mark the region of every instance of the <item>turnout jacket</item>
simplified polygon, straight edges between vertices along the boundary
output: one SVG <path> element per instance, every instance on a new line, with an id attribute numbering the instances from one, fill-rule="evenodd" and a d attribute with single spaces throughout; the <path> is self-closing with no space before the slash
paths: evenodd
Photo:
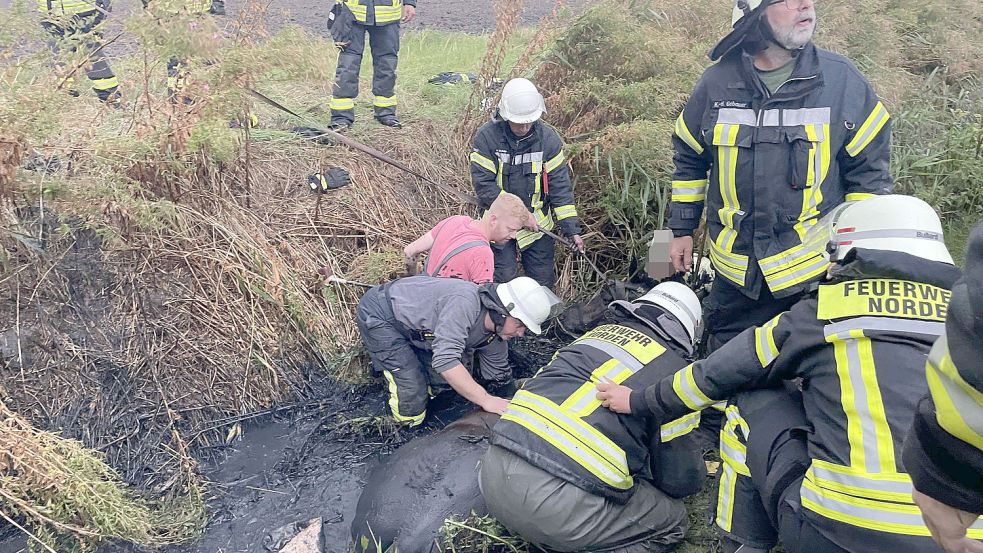
<path id="1" fill-rule="evenodd" d="M 916 405 L 927 390 L 924 369 L 927 353 L 943 330 L 952 285 L 960 271 L 951 265 L 923 260 L 908 254 L 857 249 L 851 251 L 834 279 L 761 327 L 748 329 L 706 359 L 690 365 L 655 386 L 631 392 L 632 413 L 651 413 L 658 420 L 671 419 L 727 398 L 739 390 L 777 385 L 780 381 L 801 378 L 803 404 L 811 428 L 808 439 L 809 466 L 800 490 L 800 498 L 806 519 L 827 538 L 850 551 L 915 551 L 925 544 L 929 532 L 911 498 L 912 482 L 902 462 L 901 447 L 916 411 Z M 741 450 L 722 441 L 721 455 L 743 457 Z M 971 537 L 983 537 L 983 523 L 970 530 Z"/>
<path id="2" fill-rule="evenodd" d="M 344 0 L 344 4 L 349 8 L 357 21 L 365 25 L 376 25 L 380 26 L 400 21 L 402 14 L 402 10 L 403 4 L 416 7 L 416 0 Z"/>
<path id="3" fill-rule="evenodd" d="M 595 384 L 604 378 L 617 383 L 640 387 L 655 383 L 687 364 L 673 343 L 642 322 L 628 315 L 598 326 L 558 352 L 550 363 L 544 367 L 516 393 L 507 410 L 495 426 L 492 443 L 513 452 L 535 466 L 592 494 L 603 496 L 622 504 L 629 500 L 635 489 L 636 477 L 654 479 L 650 456 L 660 441 L 669 441 L 686 434 L 699 425 L 699 413 L 692 413 L 661 427 L 650 426 L 651 421 L 617 414 L 601 406 Z M 667 470 L 686 472 L 675 467 Z"/>
<path id="4" fill-rule="evenodd" d="M 843 202 L 891 192 L 893 185 L 889 174 L 890 116 L 860 72 L 846 58 L 808 44 L 798 56 L 792 76 L 771 95 L 754 72 L 753 57 L 737 50 L 706 70 L 676 122 L 673 135 L 674 165 L 669 226 L 676 236 L 690 235 L 698 226 L 705 208 L 710 237 L 710 256 L 718 276 L 727 279 L 748 296 L 756 299 L 764 285 L 777 297 L 787 297 L 805 290 L 827 270 L 821 251 L 802 247 L 803 237 L 818 219 Z"/>
<path id="5" fill-rule="evenodd" d="M 534 215 L 539 226 L 550 231 L 558 224 L 565 234 L 570 236 L 580 234 L 579 218 L 575 207 L 573 191 L 568 165 L 563 152 L 563 143 L 557 131 L 542 121 L 535 122 L 527 135 L 519 138 L 512 132 L 507 121 L 500 119 L 497 114 L 492 120 L 479 128 L 473 140 L 473 147 L 469 157 L 472 182 L 481 208 L 487 210 L 498 195 L 504 192 L 512 193 L 522 199 L 526 206 Z M 519 248 L 524 249 L 543 236 L 543 233 L 520 229 L 516 238 Z"/>
<path id="6" fill-rule="evenodd" d="M 494 331 L 484 329 L 484 320 L 488 310 L 483 304 L 481 286 L 460 279 L 442 278 L 420 275 L 398 279 L 378 288 L 385 295 L 392 312 L 396 328 L 415 348 L 432 352 L 432 367 L 435 372 L 441 373 L 462 363 L 468 353 L 475 351 L 479 358 L 483 372 L 487 374 L 509 372 L 507 348 L 501 346 L 501 340 Z"/>
<path id="7" fill-rule="evenodd" d="M 948 505 L 972 513 L 983 513 L 983 225 L 978 225 L 970 237 L 964 277 L 954 286 L 946 323 L 946 332 L 936 343 L 929 355 L 926 371 L 930 394 L 921 400 L 905 445 L 903 459 L 916 489 Z"/>

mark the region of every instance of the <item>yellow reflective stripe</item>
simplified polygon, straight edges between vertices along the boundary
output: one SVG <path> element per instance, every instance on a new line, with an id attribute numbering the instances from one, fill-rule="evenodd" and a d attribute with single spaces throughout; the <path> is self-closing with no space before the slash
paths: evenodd
<path id="1" fill-rule="evenodd" d="M 897 503 L 912 503 L 913 486 L 909 475 L 905 473 L 894 472 L 882 473 L 868 473 L 862 470 L 835 464 L 822 460 L 814 459 L 806 474 L 806 478 L 810 479 L 819 487 L 862 498 L 889 501 Z"/>
<path id="2" fill-rule="evenodd" d="M 108 90 L 118 87 L 119 83 L 117 77 L 113 76 L 108 78 L 100 79 L 90 79 L 91 86 L 95 90 L 101 91 Z"/>
<path id="3" fill-rule="evenodd" d="M 397 105 L 397 100 L 396 96 L 385 97 L 383 96 L 375 96 L 374 99 L 373 105 L 377 107 L 392 107 Z"/>
<path id="4" fill-rule="evenodd" d="M 947 308 L 951 295 L 951 291 L 927 284 L 891 279 L 865 279 L 820 286 L 818 295 L 817 318 L 827 320 L 851 317 L 868 316 L 876 316 L 927 321 L 945 322 L 947 312 Z"/>
<path id="5" fill-rule="evenodd" d="M 553 210 L 556 215 L 557 221 L 562 220 L 571 217 L 577 217 L 578 214 L 574 205 L 563 205 L 554 208 Z"/>
<path id="6" fill-rule="evenodd" d="M 737 235 L 736 215 L 743 214 L 737 194 L 736 181 L 736 173 L 739 147 L 735 146 L 740 125 L 717 123 L 714 129 L 714 143 L 718 144 L 718 184 L 722 201 L 722 206 L 718 211 L 718 219 L 724 227 L 718 235 L 715 241 L 722 250 L 728 252 L 732 251 Z"/>
<path id="7" fill-rule="evenodd" d="M 746 446 L 731 432 L 723 431 L 720 436 L 720 453 L 722 461 L 733 469 L 737 473 L 746 477 L 750 477 L 749 469 L 746 464 Z"/>
<path id="8" fill-rule="evenodd" d="M 519 390 L 510 403 L 509 407 L 503 416 L 503 420 L 510 420 L 529 429 L 565 453 L 604 482 L 618 489 L 629 489 L 633 484 L 624 450 L 596 429 L 578 418 L 572 417 L 549 399 L 524 390 Z"/>
<path id="9" fill-rule="evenodd" d="M 560 405 L 561 409 L 581 418 L 590 415 L 603 403 L 596 399 L 596 383 L 601 381 L 602 377 L 619 385 L 634 373 L 634 372 L 617 359 L 610 359 L 592 372 L 589 380 L 583 384 Z"/>
<path id="10" fill-rule="evenodd" d="M 476 151 L 472 151 L 469 156 L 470 161 L 487 170 L 493 173 L 497 173 L 495 162 L 491 159 L 482 155 Z"/>
<path id="11" fill-rule="evenodd" d="M 397 392 L 397 386 L 391 372 L 384 370 L 383 374 L 388 384 L 389 398 L 388 404 L 392 414 L 396 421 L 402 423 L 407 423 L 411 426 L 417 426 L 423 422 L 426 414 L 426 410 L 415 416 L 406 416 L 401 414 L 399 408 L 399 404 Z"/>
<path id="12" fill-rule="evenodd" d="M 870 198 L 875 196 L 875 194 L 867 193 L 847 193 L 845 197 L 845 201 L 859 201 Z"/>
<path id="13" fill-rule="evenodd" d="M 497 175 L 497 183 L 500 189 L 504 191 L 503 174 L 504 163 L 501 159 L 497 159 L 497 169 L 496 173 Z"/>
<path id="14" fill-rule="evenodd" d="M 780 314 L 760 327 L 755 329 L 755 347 L 757 356 L 762 368 L 767 367 L 778 355 L 779 351 L 774 339 L 774 331 L 782 315 Z"/>
<path id="15" fill-rule="evenodd" d="M 687 127 L 682 114 L 681 112 L 675 123 L 674 132 L 676 135 L 694 151 L 698 154 L 703 154 L 704 149 L 694 137 Z"/>
<path id="16" fill-rule="evenodd" d="M 329 105 L 331 110 L 345 110 L 354 109 L 354 98 L 331 98 Z"/>
<path id="17" fill-rule="evenodd" d="M 701 415 L 699 411 L 696 411 L 683 416 L 668 423 L 664 424 L 660 427 L 660 434 L 661 442 L 665 443 L 689 433 L 698 428 L 701 420 Z"/>
<path id="18" fill-rule="evenodd" d="M 812 279 L 826 271 L 829 264 L 828 260 L 820 252 L 809 249 L 800 244 L 759 261 L 764 278 L 772 291 L 778 291 Z"/>
<path id="19" fill-rule="evenodd" d="M 794 227 L 801 241 L 803 240 L 808 232 L 818 221 L 820 214 L 818 207 L 823 200 L 822 185 L 828 173 L 830 161 L 829 124 L 806 124 L 805 129 L 808 138 L 812 144 L 809 154 L 806 187 L 803 191 L 802 206 L 798 221 Z"/>
<path id="20" fill-rule="evenodd" d="M 715 524 L 726 532 L 730 532 L 732 527 L 736 491 L 736 487 L 738 476 L 733 467 L 727 463 L 722 463 L 721 468 Z"/>
<path id="21" fill-rule="evenodd" d="M 375 5 L 375 18 L 377 23 L 383 23 L 395 21 L 401 18 L 402 12 L 402 3 L 398 0 L 394 0 L 391 5 Z"/>
<path id="22" fill-rule="evenodd" d="M 678 371 L 674 374 L 672 383 L 673 389 L 679 399 L 688 407 L 692 410 L 699 410 L 715 402 L 699 389 L 695 382 L 693 371 L 695 364 L 691 364 L 686 367 Z"/>
<path id="23" fill-rule="evenodd" d="M 952 360 L 947 347 L 947 338 L 943 334 L 931 350 L 926 368 L 927 378 L 930 392 L 936 407 L 936 420 L 945 431 L 957 438 L 983 451 L 983 422 L 973 415 L 983 408 L 983 393 L 975 389 L 963 379 Z"/>
<path id="24" fill-rule="evenodd" d="M 919 509 L 911 503 L 897 503 L 860 498 L 823 488 L 809 479 L 805 479 L 800 490 L 800 499 L 804 507 L 827 518 L 855 526 L 883 532 L 916 536 L 931 536 Z M 983 522 L 979 519 L 971 526 L 967 534 L 972 539 L 983 539 Z"/>
<path id="25" fill-rule="evenodd" d="M 827 331 L 834 325 L 827 325 L 826 341 L 833 344 L 837 373 L 841 389 L 841 404 L 847 419 L 847 430 L 850 449 L 850 465 L 870 473 L 891 473 L 897 471 L 892 433 L 888 423 L 878 383 L 870 339 L 865 336 L 862 328 L 836 328 L 836 332 Z"/>
<path id="26" fill-rule="evenodd" d="M 847 152 L 851 157 L 855 157 L 861 153 L 877 135 L 889 119 L 890 114 L 879 100 L 877 104 L 859 129 L 853 139 L 845 148 Z"/>
<path id="27" fill-rule="evenodd" d="M 543 232 L 536 232 L 525 229 L 520 229 L 517 233 L 516 238 L 517 244 L 520 249 L 524 249 L 543 236 Z M 555 225 L 555 221 L 549 216 L 543 213 L 541 209 L 535 209 L 533 213 L 539 227 L 545 230 L 552 230 Z M 501 172 L 499 176 L 501 179 Z"/>
<path id="28" fill-rule="evenodd" d="M 565 156 L 562 149 L 557 155 L 550 159 L 545 162 L 545 168 L 547 172 L 551 172 L 562 165 L 565 161 Z"/>
<path id="29" fill-rule="evenodd" d="M 710 243 L 710 257 L 714 268 L 718 273 L 739 286 L 743 286 L 745 281 L 748 264 L 748 257 L 739 254 L 735 254 L 725 251 L 712 240 Z"/>
<path id="30" fill-rule="evenodd" d="M 708 179 L 701 179 L 699 180 L 673 180 L 671 184 L 672 190 L 670 199 L 674 202 L 690 202 L 705 201 L 708 184 Z"/>
<path id="31" fill-rule="evenodd" d="M 367 13 L 367 6 L 359 4 L 359 0 L 347 0 L 343 3 L 350 9 L 357 20 L 361 22 L 365 22 Z"/>

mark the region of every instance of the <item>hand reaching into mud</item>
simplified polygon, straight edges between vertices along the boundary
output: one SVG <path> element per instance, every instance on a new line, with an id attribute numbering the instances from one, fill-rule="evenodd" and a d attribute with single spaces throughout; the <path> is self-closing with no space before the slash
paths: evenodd
<path id="1" fill-rule="evenodd" d="M 631 414 L 630 400 L 631 388 L 610 382 L 598 382 L 596 385 L 597 390 L 596 399 L 601 400 L 603 406 L 617 413 L 624 414 Z"/>
<path id="2" fill-rule="evenodd" d="M 509 400 L 495 396 L 489 395 L 479 406 L 485 411 L 500 415 L 504 414 L 509 405 Z"/>

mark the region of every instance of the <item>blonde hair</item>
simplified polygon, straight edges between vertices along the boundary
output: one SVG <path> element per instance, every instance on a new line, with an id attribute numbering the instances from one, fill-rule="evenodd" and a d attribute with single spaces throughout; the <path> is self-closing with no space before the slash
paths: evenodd
<path id="1" fill-rule="evenodd" d="M 495 213 L 499 218 L 506 217 L 512 217 L 524 223 L 530 218 L 530 212 L 523 203 L 522 199 L 515 195 L 510 193 L 501 193 L 492 203 L 487 213 Z"/>

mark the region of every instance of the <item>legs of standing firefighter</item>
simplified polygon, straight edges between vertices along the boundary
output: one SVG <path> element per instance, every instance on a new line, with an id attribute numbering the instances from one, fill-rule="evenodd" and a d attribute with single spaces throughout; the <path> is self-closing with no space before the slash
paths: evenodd
<path id="1" fill-rule="evenodd" d="M 494 276 L 495 282 L 507 282 L 514 278 L 518 275 L 518 265 L 520 257 L 524 273 L 544 286 L 551 287 L 555 284 L 556 277 L 555 270 L 555 243 L 553 238 L 544 235 L 519 252 L 516 240 L 510 240 L 502 244 L 493 245 L 493 250 L 495 267 Z"/>
<path id="2" fill-rule="evenodd" d="M 372 87 L 374 112 L 377 120 L 386 126 L 400 126 L 396 114 L 396 97 L 395 93 L 396 75 L 400 38 L 399 34 L 400 26 L 398 22 L 382 25 L 365 25 L 355 22 L 349 39 L 339 54 L 332 97 L 330 104 L 332 126 L 345 127 L 352 125 L 355 119 L 355 108 L 354 103 L 359 91 L 359 73 L 367 34 L 373 62 L 373 82 Z"/>
<path id="3" fill-rule="evenodd" d="M 107 104 L 115 105 L 119 103 L 118 80 L 101 50 L 101 35 L 97 27 L 104 19 L 103 12 L 96 10 L 86 13 L 72 15 L 67 21 L 44 20 L 41 25 L 55 38 L 51 45 L 55 50 L 67 43 L 72 52 L 81 51 L 87 54 L 89 58 L 85 66 L 86 74 L 97 97 Z"/>

